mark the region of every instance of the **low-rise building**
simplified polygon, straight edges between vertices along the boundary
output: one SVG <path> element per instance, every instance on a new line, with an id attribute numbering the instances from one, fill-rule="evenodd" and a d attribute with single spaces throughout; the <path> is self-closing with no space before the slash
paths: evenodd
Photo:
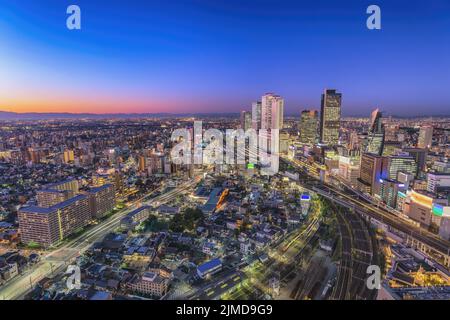
<path id="1" fill-rule="evenodd" d="M 220 259 L 221 258 L 216 258 L 198 266 L 197 269 L 197 275 L 201 278 L 203 279 L 210 275 L 212 275 L 222 270 L 222 263 Z"/>

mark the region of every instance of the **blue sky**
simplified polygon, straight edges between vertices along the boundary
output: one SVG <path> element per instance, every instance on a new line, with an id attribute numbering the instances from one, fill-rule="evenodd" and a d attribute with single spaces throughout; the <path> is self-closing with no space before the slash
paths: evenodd
<path id="1" fill-rule="evenodd" d="M 32 0 L 0 0 L 0 68 L 3 74 L 0 78 L 0 110 L 20 111 L 120 112 L 233 112 L 246 109 L 265 92 L 275 92 L 285 97 L 287 114 L 298 114 L 302 109 L 319 108 L 323 88 L 334 88 L 343 93 L 343 112 L 347 115 L 368 115 L 371 109 L 378 107 L 387 113 L 397 115 L 450 114 L 450 2 L 445 0 L 413 1 L 400 0 L 380 1 L 334 1 L 328 0 L 300 1 L 235 0 L 181 1 Z M 79 4 L 82 14 L 82 31 L 71 31 L 66 28 L 66 7 L 71 4 Z M 371 4 L 380 5 L 382 14 L 382 31 L 371 31 L 366 28 L 366 8 Z"/>

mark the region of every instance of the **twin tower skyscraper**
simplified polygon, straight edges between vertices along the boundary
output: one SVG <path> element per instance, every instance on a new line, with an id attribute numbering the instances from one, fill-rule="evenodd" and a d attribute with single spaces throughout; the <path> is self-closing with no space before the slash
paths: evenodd
<path id="1" fill-rule="evenodd" d="M 339 141 L 339 135 L 341 116 L 341 112 L 342 94 L 334 90 L 326 89 L 322 95 L 320 115 L 320 123 L 318 117 L 318 113 L 308 110 L 302 111 L 301 120 L 301 127 L 304 131 L 305 140 L 312 143 L 319 142 L 330 145 L 337 145 Z M 271 130 L 272 129 L 282 129 L 284 116 L 284 100 L 281 96 L 271 93 L 263 95 L 261 101 L 252 103 L 252 112 L 242 111 L 241 116 L 241 127 L 245 130 L 252 128 L 256 130 L 263 129 Z"/>

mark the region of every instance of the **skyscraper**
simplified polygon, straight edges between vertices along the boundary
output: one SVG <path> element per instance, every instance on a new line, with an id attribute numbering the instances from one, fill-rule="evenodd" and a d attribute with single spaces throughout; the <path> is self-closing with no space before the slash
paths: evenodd
<path id="1" fill-rule="evenodd" d="M 327 90 L 322 94 L 321 105 L 321 111 L 320 134 L 320 138 L 321 142 L 326 144 L 333 145 L 338 144 L 339 140 L 339 135 L 341 112 L 341 103 L 342 97 L 341 93 L 337 93 L 336 90 Z"/>
<path id="2" fill-rule="evenodd" d="M 74 151 L 69 149 L 68 149 L 66 150 L 65 150 L 63 155 L 64 161 L 64 163 L 70 163 L 74 162 Z"/>
<path id="3" fill-rule="evenodd" d="M 428 126 L 422 126 L 420 129 L 419 137 L 418 142 L 418 148 L 424 148 L 428 149 L 430 148 L 432 144 L 433 128 L 434 127 Z"/>
<path id="4" fill-rule="evenodd" d="M 417 164 L 415 160 L 412 156 L 408 155 L 396 155 L 387 157 L 387 171 L 388 175 L 387 178 L 392 179 L 398 179 L 398 172 L 402 172 L 416 176 L 417 172 Z"/>
<path id="5" fill-rule="evenodd" d="M 366 192 L 373 194 L 379 194 L 380 190 L 380 186 L 381 180 L 387 178 L 387 163 L 386 158 L 374 154 L 364 153 L 361 158 L 360 173 L 360 177 L 358 180 L 360 190 Z"/>
<path id="6" fill-rule="evenodd" d="M 284 105 L 284 100 L 279 96 L 271 93 L 267 93 L 262 97 L 261 106 L 261 129 L 283 129 Z"/>
<path id="7" fill-rule="evenodd" d="M 261 102 L 257 101 L 259 102 L 253 102 L 252 105 L 252 127 L 254 130 L 258 130 L 261 129 L 261 111 L 262 105 L 261 107 Z"/>
<path id="8" fill-rule="evenodd" d="M 383 154 L 385 134 L 384 129 L 382 122 L 382 114 L 378 108 L 373 111 L 371 115 L 368 134 L 364 152 L 371 153 L 379 155 Z"/>
<path id="9" fill-rule="evenodd" d="M 252 126 L 252 113 L 248 111 L 241 111 L 240 123 L 241 129 L 243 129 L 245 131 L 251 128 Z"/>
<path id="10" fill-rule="evenodd" d="M 299 126 L 300 132 L 300 142 L 307 144 L 314 144 L 317 142 L 318 134 L 318 128 L 319 122 L 318 115 L 318 111 L 314 110 L 302 110 L 301 114 Z"/>

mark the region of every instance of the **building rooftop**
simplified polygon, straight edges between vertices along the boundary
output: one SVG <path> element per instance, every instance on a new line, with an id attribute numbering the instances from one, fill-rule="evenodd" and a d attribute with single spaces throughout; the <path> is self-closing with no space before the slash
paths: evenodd
<path id="1" fill-rule="evenodd" d="M 33 213 L 48 214 L 54 212 L 54 211 L 62 209 L 78 201 L 85 199 L 88 196 L 80 194 L 69 199 L 59 203 L 51 207 L 46 208 L 44 207 L 34 206 L 24 207 L 19 210 L 22 212 L 29 213 Z"/>
<path id="2" fill-rule="evenodd" d="M 222 263 L 220 259 L 221 258 L 215 258 L 203 264 L 198 266 L 198 271 L 202 273 L 205 273 L 212 269 L 213 269 L 221 265 Z"/>
<path id="3" fill-rule="evenodd" d="M 94 187 L 88 190 L 87 192 L 93 194 L 91 193 L 96 193 L 109 188 L 112 187 L 112 184 L 104 184 L 104 185 L 96 187 Z"/>

